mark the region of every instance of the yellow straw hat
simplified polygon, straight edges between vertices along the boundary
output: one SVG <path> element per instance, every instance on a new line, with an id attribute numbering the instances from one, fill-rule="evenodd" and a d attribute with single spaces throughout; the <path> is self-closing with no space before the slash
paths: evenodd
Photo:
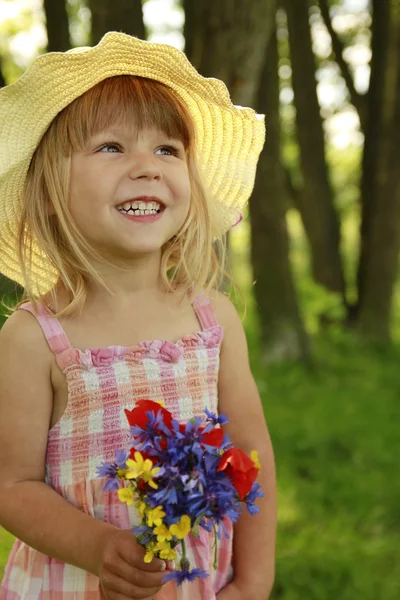
<path id="1" fill-rule="evenodd" d="M 157 80 L 170 87 L 187 106 L 195 125 L 197 149 L 197 162 L 204 186 L 210 199 L 210 208 L 214 237 L 222 236 L 237 220 L 253 189 L 257 161 L 265 140 L 264 115 L 258 115 L 251 109 L 232 105 L 226 85 L 220 80 L 202 77 L 194 68 L 183 53 L 171 46 L 147 42 L 122 33 L 108 32 L 94 48 L 84 47 L 76 48 L 63 53 L 55 52 L 39 56 L 16 83 L 0 89 L 0 272 L 24 286 L 17 256 L 17 227 L 21 211 L 22 191 L 31 159 L 42 137 L 57 114 L 75 99 L 104 79 L 119 75 L 128 74 Z M 58 275 L 39 246 L 34 246 L 32 261 L 32 276 L 40 293 L 46 293 L 56 282 Z"/>

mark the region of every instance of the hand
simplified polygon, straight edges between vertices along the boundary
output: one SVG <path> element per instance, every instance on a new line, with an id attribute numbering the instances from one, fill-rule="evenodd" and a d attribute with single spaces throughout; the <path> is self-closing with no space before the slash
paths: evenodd
<path id="1" fill-rule="evenodd" d="M 155 557 L 151 563 L 144 563 L 145 549 L 140 546 L 131 532 L 126 530 L 115 531 L 107 538 L 103 548 L 101 548 L 98 569 L 101 587 L 105 600 L 141 600 L 148 599 L 155 595 L 162 587 L 166 566 L 165 562 Z"/>

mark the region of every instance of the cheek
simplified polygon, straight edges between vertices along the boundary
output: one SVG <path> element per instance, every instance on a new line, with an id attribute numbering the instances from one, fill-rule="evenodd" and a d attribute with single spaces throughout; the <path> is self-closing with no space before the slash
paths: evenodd
<path id="1" fill-rule="evenodd" d="M 176 178 L 179 186 L 179 194 L 183 201 L 188 204 L 190 203 L 191 191 L 191 186 L 188 172 L 186 171 L 183 173 L 181 173 L 180 177 Z"/>

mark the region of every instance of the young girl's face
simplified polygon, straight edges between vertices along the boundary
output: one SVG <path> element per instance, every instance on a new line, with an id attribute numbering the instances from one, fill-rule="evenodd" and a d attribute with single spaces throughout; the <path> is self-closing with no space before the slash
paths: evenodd
<path id="1" fill-rule="evenodd" d="M 150 128 L 144 128 L 138 131 L 132 122 L 132 127 L 117 125 L 90 137 L 88 144 L 83 150 L 72 152 L 69 206 L 76 225 L 87 241 L 104 256 L 111 258 L 128 259 L 138 254 L 158 252 L 162 246 L 178 232 L 187 217 L 190 201 L 190 184 L 185 149 L 181 140 L 169 138 L 162 130 Z M 117 210 L 129 201 L 144 202 L 157 202 L 161 211 L 154 219 L 138 217 L 132 220 Z"/>

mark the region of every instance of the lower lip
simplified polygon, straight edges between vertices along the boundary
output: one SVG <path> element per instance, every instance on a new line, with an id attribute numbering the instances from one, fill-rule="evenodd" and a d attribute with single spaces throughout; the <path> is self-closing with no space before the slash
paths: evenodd
<path id="1" fill-rule="evenodd" d="M 152 222 L 158 220 L 161 216 L 164 211 L 164 209 L 162 209 L 159 213 L 146 215 L 136 215 L 126 214 L 119 211 L 117 211 L 120 215 L 126 219 L 133 221 L 140 222 Z"/>

